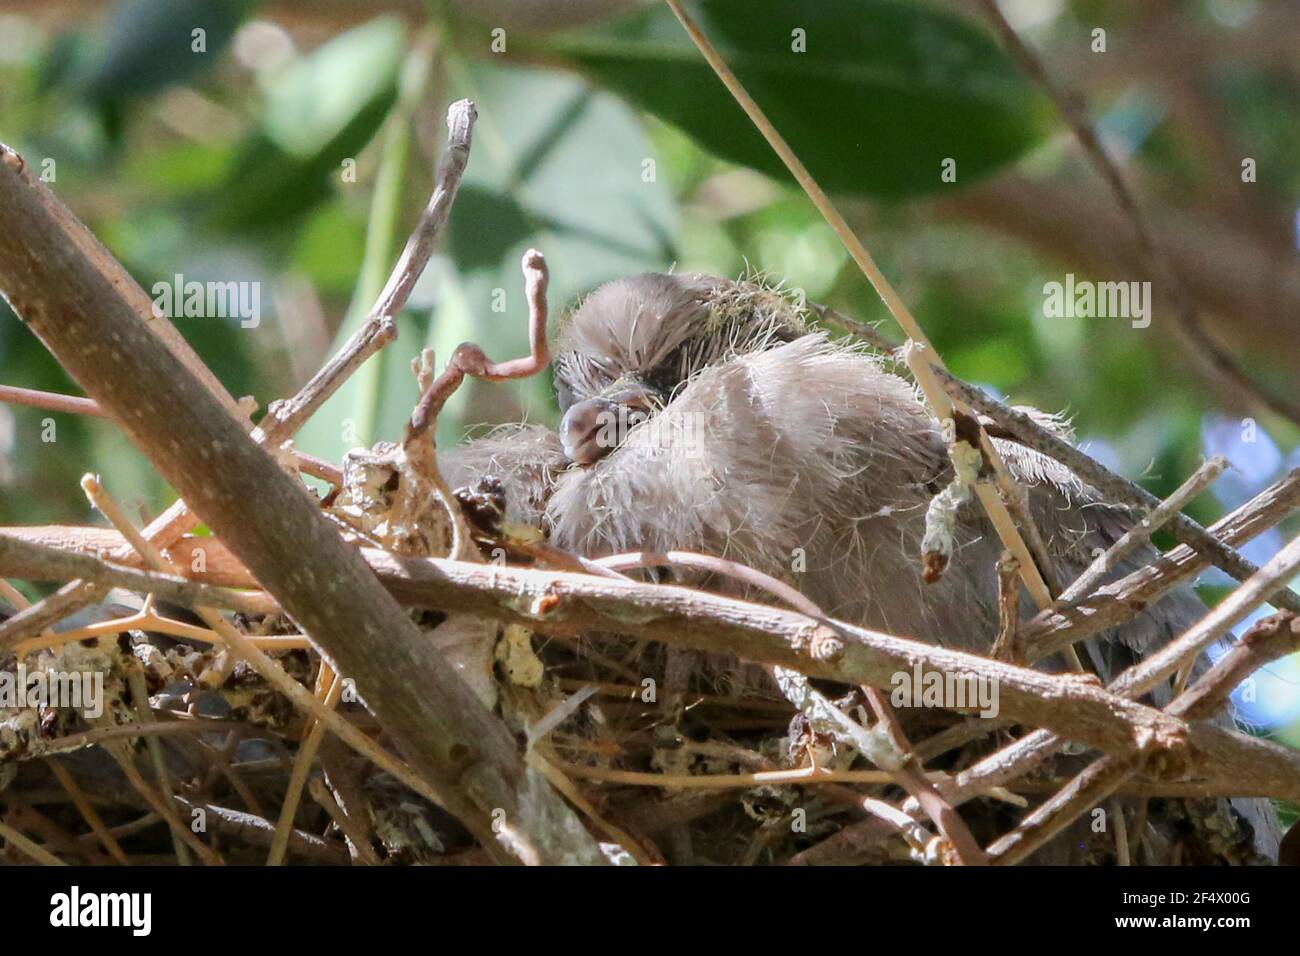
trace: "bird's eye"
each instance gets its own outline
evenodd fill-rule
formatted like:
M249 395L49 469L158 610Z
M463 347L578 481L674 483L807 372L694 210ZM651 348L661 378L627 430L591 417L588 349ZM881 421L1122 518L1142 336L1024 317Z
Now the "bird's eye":
M555 380L555 385L559 410L562 416L574 403L574 397L572 389L561 379L557 376Z
M626 418L628 427L634 427L648 420L649 414L646 410L638 408L629 408Z

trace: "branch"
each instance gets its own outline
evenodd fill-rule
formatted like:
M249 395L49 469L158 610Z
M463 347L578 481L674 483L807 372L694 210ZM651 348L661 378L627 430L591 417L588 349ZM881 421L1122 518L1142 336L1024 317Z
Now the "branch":
M1113 473L1081 451L1037 424L1028 415L994 399L978 388L963 382L937 366L933 372L951 392L995 421L1028 448L1039 451L1066 465L1082 479L1095 487L1106 499L1145 511L1161 507L1160 499L1140 487ZM1235 551L1216 539L1195 521L1181 514L1173 514L1169 521L1169 530L1178 541L1207 554L1215 565L1239 581L1244 581L1259 569ZM1300 613L1300 596L1283 587L1269 599L1277 606Z
M293 398L271 404L266 420L259 424L257 435L265 434L273 447L296 432L357 368L397 336L396 317L400 313L432 253L435 240L446 224L467 164L477 112L471 100L461 100L452 104L447 114L448 142L435 178L435 184L430 200L381 293L361 327Z
M375 549L360 549L365 560L399 601L415 606L472 613L558 635L594 632L628 635L794 669L809 676L883 688L893 687L895 674L920 668L967 681L972 675L999 687L1000 718L1049 730L1059 736L1125 758L1164 752L1166 773L1175 777L1195 771L1213 780L1249 781L1258 794L1300 800L1300 752L1204 723L1189 723L1105 691L1094 679L1075 675L1053 675L832 620L813 625L803 614L674 586L648 584L590 575L497 566L435 558L404 558ZM209 568L231 568L211 542L208 553ZM224 584L248 584L248 576L220 581Z
M134 444L311 637L337 672L351 677L386 729L445 803L491 853L542 862L604 860L593 840L545 781L526 769L513 739L380 585L359 554L345 543L297 481L287 475L191 370L153 334L131 301L145 294L123 272L84 252L95 240L5 146L0 148L0 283L16 313L29 324L83 390L116 418ZM493 810L504 810L507 826L494 833Z

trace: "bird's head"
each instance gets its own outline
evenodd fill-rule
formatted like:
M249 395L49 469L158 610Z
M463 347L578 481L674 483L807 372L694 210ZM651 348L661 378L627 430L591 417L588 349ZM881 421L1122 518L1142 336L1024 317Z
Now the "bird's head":
M609 282L592 292L572 311L562 331L555 366L555 380L562 419L559 433L567 458L580 466L592 465L618 447L632 429L654 418L698 372L736 356L792 340L806 331L795 309L778 291L699 274L650 273Z

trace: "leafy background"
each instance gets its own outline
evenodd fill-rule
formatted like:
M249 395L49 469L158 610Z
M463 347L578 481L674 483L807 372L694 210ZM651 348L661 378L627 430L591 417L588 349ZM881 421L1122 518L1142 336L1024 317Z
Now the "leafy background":
M116 3L0 1L0 137L32 161L54 160L54 189L146 286L172 278L259 281L264 315L256 329L215 318L177 319L178 327L233 392L266 402L293 392L363 317L426 199L448 102L469 95L480 110L471 162L446 238L400 321L400 340L358 374L301 433L301 447L337 460L348 447L398 435L417 393L408 362L426 345L442 357L470 337L500 358L524 353L526 341L519 254L532 244L548 255L554 310L613 276L672 267L731 275L757 269L847 313L875 321L888 317L846 254L709 71L664 5L626 0L342 4L243 0L126 0ZM1069 412L1091 454L1164 495L1209 454L1225 454L1236 466L1190 509L1208 522L1300 463L1295 427L1251 411L1198 376L1167 334L1168 312L1141 331L1118 319L1045 319L1042 286L1065 275L1128 280L1142 276L1115 238L1113 205L1046 100L1005 55L973 5L870 0L707 0L693 8L754 96L860 232L955 372L1020 401ZM1300 12L1292 5L1229 0L1135 4L1097 0L1004 0L1002 7L1056 77L1079 92L1148 212L1164 233L1213 262L1230 255L1295 285L1300 177ZM155 514L171 494L117 432L105 423L54 415L57 441L41 441L44 412L0 406L0 523L91 521L76 481L84 470L97 469L122 499ZM1206 322L1265 387L1295 398L1296 316L1233 293L1231 269ZM547 379L462 388L442 422L443 443L487 422L557 418ZM1238 703L1261 729L1300 745L1300 665L1292 658L1259 675L1257 700ZM28 331L0 305L0 382L63 391L76 390ZM1247 555L1263 562L1297 529L1294 522L1251 543ZM1207 601L1225 592L1222 574L1201 581ZM1241 182L1241 158L1257 161L1258 182ZM956 183L939 176L946 159L956 160ZM1107 51L1094 52L1094 29L1106 30ZM192 50L193 30L203 29L207 49Z

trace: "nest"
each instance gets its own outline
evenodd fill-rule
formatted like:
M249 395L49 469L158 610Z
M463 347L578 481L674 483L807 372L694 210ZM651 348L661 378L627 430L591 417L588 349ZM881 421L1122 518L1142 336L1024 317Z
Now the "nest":
M1002 563L1003 627L988 655L956 654L830 620L791 587L715 556L630 555L621 567L558 551L541 530L510 523L502 476L484 475L457 489L443 481L432 439L439 409L466 376L499 380L533 374L547 365L545 260L532 250L523 259L533 353L498 364L467 343L437 376L427 352L415 369L423 393L401 440L354 452L339 466L294 451L291 434L351 372L395 335L393 321L426 261L467 159L473 104L457 104L433 202L363 329L296 397L273 408L249 437L193 356L161 342L126 298L105 301L100 325L79 324L87 291L130 287L116 263L76 259L94 241L9 152L0 185L14 195L15 232L64 250L0 270L12 302L87 390L118 406L77 409L114 415L218 533L193 535L199 516L180 501L141 533L91 475L82 485L112 528L3 529L0 575L63 585L35 605L4 583L13 611L0 626L0 686L23 689L0 709L0 833L5 861L120 863L464 864L490 861L688 863L1257 862L1252 826L1225 799L1246 779L1257 795L1300 796L1298 755L1208 724L1243 675L1300 644L1300 626L1276 569L1254 570L1232 547L1285 517L1300 499L1300 474L1292 473L1209 533L1177 513L1224 465L1212 462L1149 518L1194 543L1105 588L1091 571L1040 616L1034 644L1019 627L1016 560ZM1020 666L1130 617L1211 559L1246 582L1232 608L1243 613L1269 597L1289 609L1258 623L1217 666L1160 708L1136 701L1155 678L1138 665L1110 684ZM1154 504L1062 442L1055 431L931 367L912 365L933 407L961 400L1033 451L1066 465L1115 500L1150 509ZM912 707L889 698L887 674L926 669L934 675L1002 681L1004 718L981 721L976 706ZM965 486L999 480L996 457L980 450L982 422L958 413L949 434ZM720 300L719 322L737 308L764 311L776 336L794 312L781 292L740 283ZM216 475L184 467L216 448L240 459L260 483L209 496ZM148 412L165 405L158 368L184 383L192 435ZM1171 644L1171 668L1198 655L1218 612ZM322 552L265 562L286 536L316 542ZM94 335L121 348L105 363L83 340ZM359 605L369 613L353 631L335 625ZM70 674L95 701L68 697ZM323 480L326 492L307 492L299 474ZM68 396L27 397L66 410ZM718 598L739 585L751 604Z

